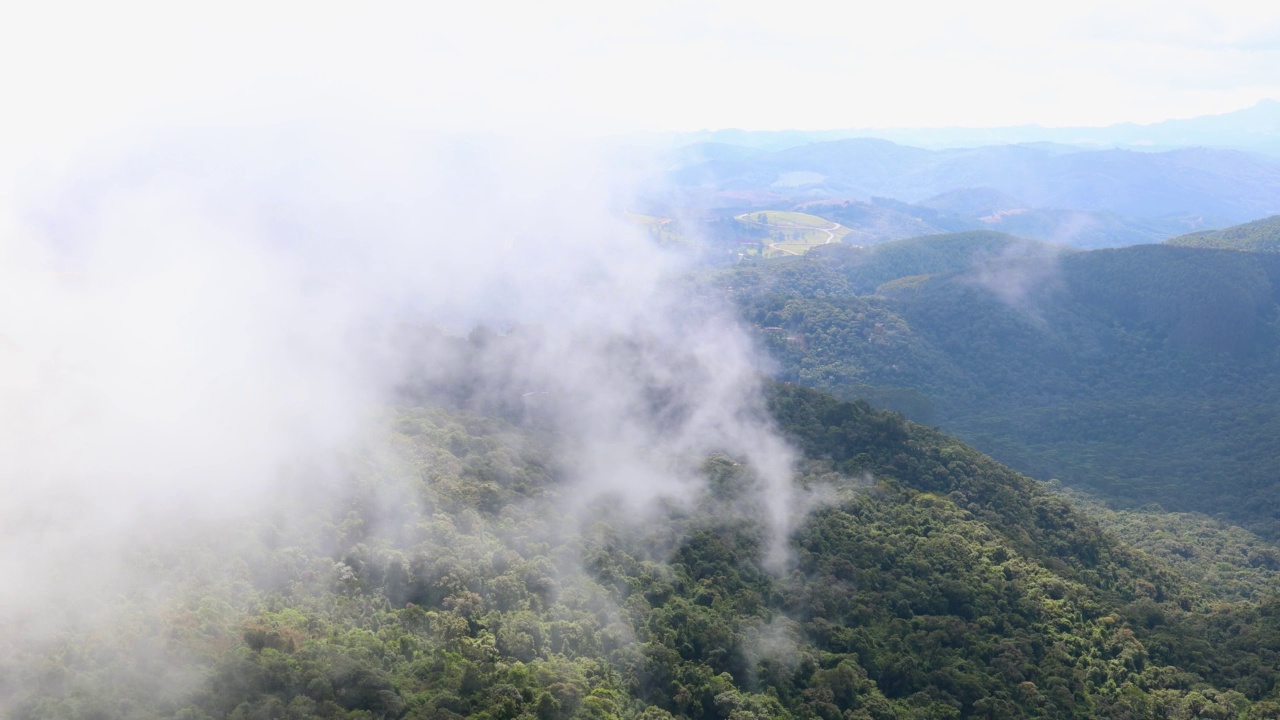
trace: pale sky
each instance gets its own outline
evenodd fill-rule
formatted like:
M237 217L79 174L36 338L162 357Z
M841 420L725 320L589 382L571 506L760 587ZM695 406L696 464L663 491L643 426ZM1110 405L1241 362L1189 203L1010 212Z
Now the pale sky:
M12 148L124 129L139 131L169 125L257 124L318 114L350 114L351 119L444 129L558 127L585 133L738 127L746 129L1101 124L1150 121L1231 111L1280 94L1280 3L1189 0L1073 0L1069 2L768 2L717 0L694 2L451 2L415 3L8 3L0 18L0 86L6 97L0 117L4 146Z

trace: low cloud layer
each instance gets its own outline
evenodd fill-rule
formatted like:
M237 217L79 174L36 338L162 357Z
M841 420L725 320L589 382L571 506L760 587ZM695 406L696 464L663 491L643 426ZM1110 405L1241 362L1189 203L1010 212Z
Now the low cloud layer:
M791 512L792 454L763 412L757 349L715 297L690 297L677 281L685 263L619 219L629 179L580 148L485 138L446 138L372 132L324 134L297 130L187 133L123 145L27 190L20 205L10 206L0 252L0 451L6 460L0 474L0 572L13 579L0 594L0 624L40 637L68 617L84 619L92 597L135 590L154 580L121 559L139 537L155 544L254 513L285 477L323 476L326 459L368 445L378 408L404 400L406 381L440 389L464 370L498 406L527 405L567 440L559 461L584 502L606 495L640 509L656 498L693 497L700 487L699 469L709 453L724 452L754 468L774 540L773 561L779 562ZM499 340L461 367L404 337L420 331L464 336L478 327Z

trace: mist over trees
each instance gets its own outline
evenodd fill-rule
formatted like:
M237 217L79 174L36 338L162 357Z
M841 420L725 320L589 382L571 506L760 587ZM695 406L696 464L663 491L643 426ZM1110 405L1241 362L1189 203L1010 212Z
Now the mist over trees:
M928 173L965 173L968 162L1010 175L1116 164L1115 187L1136 188L1160 172L1207 182L1176 207L1245 215L1269 203L1271 162L1252 157L1250 185L1223 191L1237 156L1208 153L1132 157L1051 148L990 148L943 156L883 143L802 146L776 153L694 147L712 156L656 175L653 160L619 162L615 146L313 126L179 132L125 142L61 169L11 207L0 272L0 714L13 718L1265 718L1279 713L1273 458L1279 264L1255 240L1267 222L1159 244L1083 251L1084 246L1120 244L1108 227L1159 234L1190 216L1170 210L1187 198L1094 190L1107 196L1084 208L1008 207L1014 195L982 185L954 188ZM814 181L813 172L917 172L911 201L860 195L852 175ZM1075 243L994 231L1018 222L1052 231L1076 225ZM751 232L739 217L811 224L787 228L787 242ZM1041 197L1082 197L1082 186L1045 181ZM1107 204L1173 215L1135 220Z
M125 3L9 3L0 19L0 720L1268 720L1280 717L1280 424L1280 147L1276 33L1280 5L1214 3L772 4L703 0L675 3Z

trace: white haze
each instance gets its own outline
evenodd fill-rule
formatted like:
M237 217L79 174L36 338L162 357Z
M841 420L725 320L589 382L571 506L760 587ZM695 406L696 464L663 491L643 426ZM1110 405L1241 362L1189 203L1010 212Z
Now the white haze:
M329 458L366 445L379 432L376 416L407 371L433 365L432 357L408 357L394 338L402 327L429 325L464 334L473 326L537 328L517 361L520 389L546 397L569 449L563 461L583 503L604 493L639 510L657 498L689 498L699 486L698 468L708 453L722 451L748 462L761 479L773 540L772 563L779 564L792 510L792 454L761 409L760 359L749 337L713 297L690 302L675 288L685 262L617 218L628 201L629 173L603 164L579 144L392 132L383 128L290 126L284 128L186 131L105 147L28 187L7 209L0 254L0 458L0 625L41 639L67 618L88 618L99 599L155 580L121 559L138 536L163 545L170 527L198 533L259 510L293 467L323 468Z

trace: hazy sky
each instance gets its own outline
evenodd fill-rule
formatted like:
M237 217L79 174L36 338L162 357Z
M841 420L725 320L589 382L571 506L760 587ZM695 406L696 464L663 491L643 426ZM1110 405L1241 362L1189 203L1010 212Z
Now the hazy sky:
M179 123L256 123L337 104L360 119L447 128L552 126L605 133L630 130L740 127L753 129L1140 122L1231 111L1280 94L1280 4L1194 0L1074 0L1070 2L771 2L739 1L590 3L558 2L436 2L413 3L9 3L0 20L0 87L7 94L2 122L6 147L109 130Z

